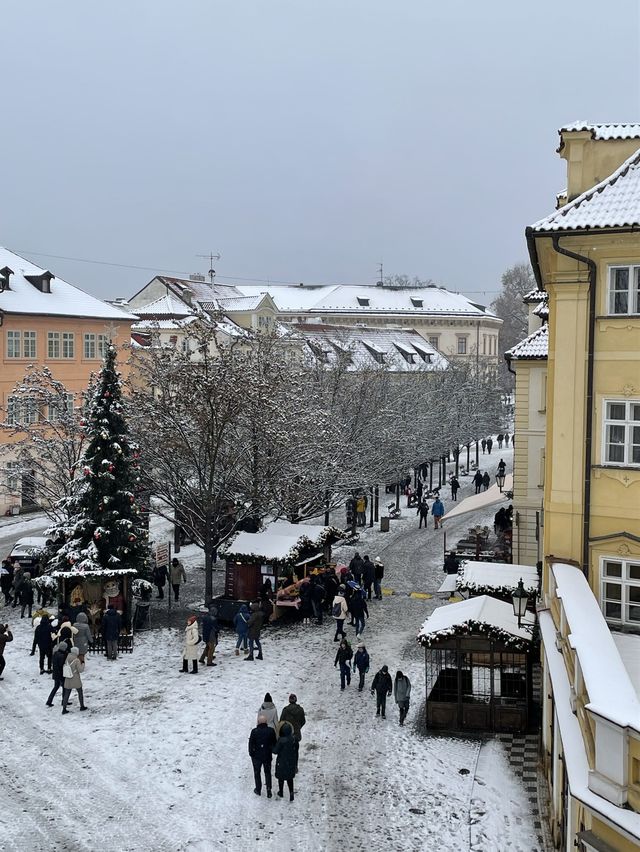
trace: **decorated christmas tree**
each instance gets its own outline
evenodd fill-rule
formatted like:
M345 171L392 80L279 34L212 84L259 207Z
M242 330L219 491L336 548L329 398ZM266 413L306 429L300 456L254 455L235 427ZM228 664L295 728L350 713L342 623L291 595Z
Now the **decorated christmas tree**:
M98 575L121 570L136 571L139 577L146 577L149 569L148 533L144 528L136 501L136 494L140 489L139 451L129 441L122 403L122 383L116 367L116 348L110 343L97 382L87 419L83 424L87 432L88 444L80 464L82 473L71 497L66 498L68 519L49 530L49 534L59 547L48 565L48 570Z

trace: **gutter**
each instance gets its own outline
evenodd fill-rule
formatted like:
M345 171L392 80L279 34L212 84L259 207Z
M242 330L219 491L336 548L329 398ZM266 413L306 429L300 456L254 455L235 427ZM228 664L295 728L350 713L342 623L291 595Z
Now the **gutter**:
M596 310L596 275L597 271L595 261L588 257L574 252L561 246L560 241L561 234L552 234L552 242L553 248L557 253L568 257L586 265L589 271L589 306L587 352L586 418L585 419L585 446L583 471L584 481L583 533L582 550L582 570L585 576L589 581L589 558L591 483L592 461L593 419L594 353L595 322ZM539 273L537 249L534 249L537 269Z

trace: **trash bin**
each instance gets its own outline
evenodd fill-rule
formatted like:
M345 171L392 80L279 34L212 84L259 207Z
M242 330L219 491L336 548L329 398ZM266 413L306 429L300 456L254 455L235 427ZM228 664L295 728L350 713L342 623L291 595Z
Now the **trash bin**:
M390 528L390 518L387 516L382 516L380 519L380 532L388 532Z

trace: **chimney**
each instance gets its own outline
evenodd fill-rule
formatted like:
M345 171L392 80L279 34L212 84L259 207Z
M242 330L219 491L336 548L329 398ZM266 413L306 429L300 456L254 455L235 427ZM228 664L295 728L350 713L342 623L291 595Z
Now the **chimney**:
M47 270L39 275L24 275L24 278L28 281L42 293L51 293L51 280L56 277Z
M3 292L5 290L10 290L9 278L14 273L7 265L0 270L0 292Z
M185 302L190 306L192 306L193 291L186 287L182 287L182 296ZM204 275L203 278L204 281Z

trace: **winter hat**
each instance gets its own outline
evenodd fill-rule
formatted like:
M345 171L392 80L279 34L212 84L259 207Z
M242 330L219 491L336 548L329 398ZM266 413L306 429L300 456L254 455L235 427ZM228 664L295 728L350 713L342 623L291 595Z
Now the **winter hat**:
M280 736L291 736L293 733L293 728L288 722L284 722L281 727L280 732Z
M357 646L357 648L365 648L365 647L364 643L359 643Z
M375 557L375 563L380 564L382 564L382 561L379 556L377 557Z
M272 703L272 698L271 694L267 692L264 697L264 703Z
M58 648L58 649L63 651L67 650L68 646L67 642L63 641L59 643Z
M294 703L297 701L297 697L295 694L291 693L289 696L289 701L290 703Z
M78 655L79 653L79 649L75 646L73 646L70 650L69 654Z
M188 618L187 623L190 625L197 621L197 616L195 615L193 615Z
M388 666L386 665L385 664L382 668L382 672L384 673L388 673Z

